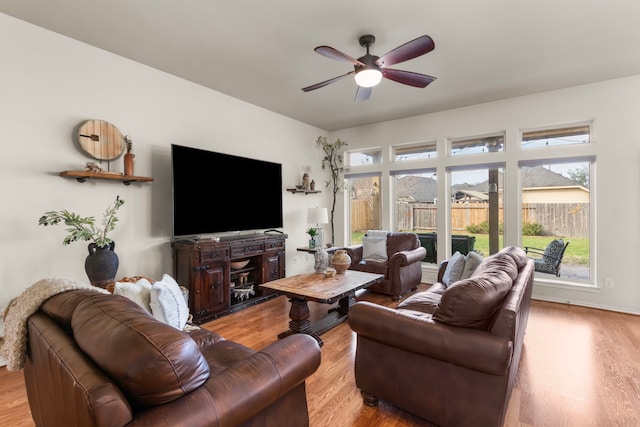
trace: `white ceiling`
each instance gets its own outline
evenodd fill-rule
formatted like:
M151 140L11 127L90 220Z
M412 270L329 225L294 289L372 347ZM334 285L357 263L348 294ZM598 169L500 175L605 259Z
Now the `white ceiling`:
M175 75L267 109L329 131L592 82L640 74L640 0L396 0L91 0L0 0L1 12ZM430 35L435 41L435 51L392 67L438 77L435 82L421 90L384 79L367 102L354 103L356 84L350 77L306 94L300 88L344 74L353 69L349 63L332 60L314 52L315 46L328 45L356 58L366 53L357 40L364 33L377 37L371 53L380 56L390 50L421 35Z

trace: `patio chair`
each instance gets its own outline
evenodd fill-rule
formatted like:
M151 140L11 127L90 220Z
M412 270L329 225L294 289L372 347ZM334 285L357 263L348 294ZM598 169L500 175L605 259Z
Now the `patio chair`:
M535 271L544 273L555 274L558 278L560 275L560 270L561 264L566 248L570 242L568 240L565 244L562 239L553 239L544 250L538 248L528 247L524 247L526 253L537 257L533 258Z

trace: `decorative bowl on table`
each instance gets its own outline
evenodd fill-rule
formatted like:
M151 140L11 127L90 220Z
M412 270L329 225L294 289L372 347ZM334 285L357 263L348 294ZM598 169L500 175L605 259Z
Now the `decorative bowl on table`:
M330 278L335 276L336 274L336 270L332 268L328 268L324 273L324 275L326 278Z
M244 259L246 260L241 260L231 261L230 264L231 269L237 270L246 267L250 261L249 259Z

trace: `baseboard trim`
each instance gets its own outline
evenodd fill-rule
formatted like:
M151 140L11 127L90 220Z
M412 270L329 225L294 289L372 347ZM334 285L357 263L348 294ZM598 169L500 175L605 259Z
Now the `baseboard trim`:
M532 296L532 299L535 300L555 303L569 305L578 306L588 308L603 310L621 313L626 314L636 315L640 315L640 312L632 310L627 310L616 307L609 306L596 304L592 304L581 302L577 302L571 301L564 299L559 299L546 297Z

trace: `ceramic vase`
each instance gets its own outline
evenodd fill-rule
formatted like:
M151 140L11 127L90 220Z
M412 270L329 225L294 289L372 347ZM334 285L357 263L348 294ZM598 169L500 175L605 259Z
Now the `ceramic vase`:
M115 245L113 241L109 246L99 247L94 243L89 243L88 248L89 254L85 261L85 270L91 284L97 287L105 288L115 282L116 275L118 270L119 262L117 255L114 251Z
M127 176L134 176L134 157L136 156L128 151L124 156L124 175Z
M320 247L316 247L314 269L316 273L324 273L327 271L329 258L327 251Z
M340 249L341 250L336 250L335 254L331 257L330 264L336 271L336 274L344 274L351 264L351 258L348 254L346 250Z

